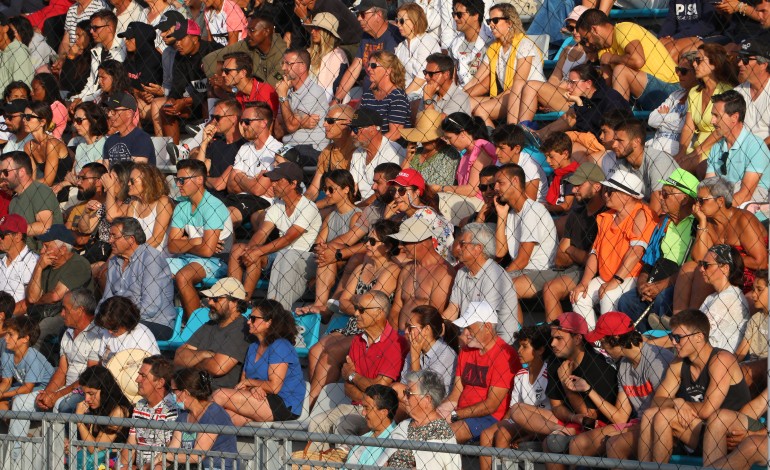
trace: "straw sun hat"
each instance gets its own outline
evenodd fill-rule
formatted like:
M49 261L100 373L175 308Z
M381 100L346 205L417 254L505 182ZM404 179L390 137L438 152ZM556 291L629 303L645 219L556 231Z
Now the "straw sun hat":
M441 112L431 109L427 109L417 114L415 126L414 128L401 129L401 136L406 140L410 142L419 142L419 143L432 141L438 139L443 136L443 132L440 127L442 120Z

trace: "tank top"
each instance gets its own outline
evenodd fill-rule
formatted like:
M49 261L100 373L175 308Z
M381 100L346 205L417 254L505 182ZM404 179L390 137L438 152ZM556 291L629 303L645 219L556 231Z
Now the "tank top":
M350 221L354 215L361 212L360 208L355 208L342 215L336 210L329 215L327 225L328 231L327 242L333 240L343 234L348 232L350 229Z
M573 61L569 58L569 54L572 48L568 52L566 49L563 53L565 54L565 60L562 67L562 73L563 77L567 78L569 71L573 68L586 62L587 58L585 53L581 53L577 60Z
M682 398L688 402L695 402L700 403L704 401L705 394L710 382L710 378L708 366L716 355L723 350L718 348L713 348L705 367L697 378L693 380L691 374L691 361L687 359L683 360L681 369L680 386L675 397ZM750 391L743 377L739 383L730 386L721 408L735 411L739 411L744 405L750 401Z
M148 241L152 237L157 214L158 203L156 201L150 213L145 217L140 217L135 209L133 209L133 217L138 221L142 228ZM168 238L168 233L166 233L159 247L158 247L161 252L166 250Z

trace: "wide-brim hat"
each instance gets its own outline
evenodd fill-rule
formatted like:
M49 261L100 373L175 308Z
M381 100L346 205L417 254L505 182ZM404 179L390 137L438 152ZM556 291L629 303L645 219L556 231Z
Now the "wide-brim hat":
M107 362L106 367L112 374L124 395L135 405L142 397L139 394L138 385L136 381L137 376L145 358L151 356L150 352L140 349L127 349L117 353Z
M338 39L341 39L338 31L339 23L337 19L330 13L326 12L322 12L314 15L310 26L322 29L328 32Z
M644 196L644 185L641 179L636 175L624 170L616 170L609 179L606 180L601 183L603 186L611 188L628 195L636 199L642 199Z
M428 109L417 114L416 120L414 128L406 128L401 130L401 135L406 141L418 143L434 141L440 138L445 134L441 131L442 114L437 111L432 109Z

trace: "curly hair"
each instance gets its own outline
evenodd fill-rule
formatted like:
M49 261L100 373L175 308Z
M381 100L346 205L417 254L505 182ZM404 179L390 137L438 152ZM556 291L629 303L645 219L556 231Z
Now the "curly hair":
M92 136L104 136L108 131L107 115L103 107L91 101L87 101L79 103L75 108L75 113L79 110L83 111L86 119L89 123L89 134Z
M404 89L406 85L405 82L405 69L403 65L396 55L390 52L384 51L378 51L371 55L370 60L376 61L384 68L389 70L390 72L389 76L390 80L397 88Z
M298 330L295 320L291 313L284 308L278 301L270 299L265 299L254 304L253 309L261 313L263 321L270 322L269 328L265 336L264 342L266 346L281 338L285 339L293 345L295 342Z
M163 196L169 196L169 188L167 183L162 174L156 166L143 163L134 164L132 171L137 170L141 175L144 187L142 197L145 203L153 203L157 201Z
M503 15L510 22L512 31L516 34L526 34L520 17L515 7L509 3L499 3L490 7L490 18L491 16L491 10L499 10ZM511 37L512 40L513 35Z
M25 99L29 100L31 95L31 89L27 84L22 81L13 81L4 88L3 94L3 101L7 103L9 101L11 93L15 90L19 89L23 89L26 93L26 97Z
M123 64L115 60L111 59L103 61L98 67L98 70L102 70L112 78L112 85L110 91L105 93L114 94L119 92L130 93L131 87L130 80Z

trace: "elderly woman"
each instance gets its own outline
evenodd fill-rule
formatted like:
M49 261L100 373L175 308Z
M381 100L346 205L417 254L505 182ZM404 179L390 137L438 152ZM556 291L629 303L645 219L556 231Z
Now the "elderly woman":
M698 225L690 256L694 260L684 264L677 278L675 289L673 313L675 314L684 309L699 307L712 290L705 282L701 272L697 268L697 262L704 259L709 248L717 244L726 244L737 249L742 259L744 268L743 291L747 292L752 288L755 270L766 268L768 263L767 237L769 232L754 215L747 211L732 206L733 184L717 176L704 179L698 186L698 196L692 210Z
M299 360L294 345L298 330L292 315L277 301L268 299L257 304L253 309L248 321L249 333L257 339L248 349L240 381L234 389L219 389L213 396L213 401L225 409L235 425L242 426L252 421L265 422L293 420L298 418L301 413L305 392L305 384Z
M382 134L394 143L401 137L400 132L402 128L409 124L409 106L405 92L405 68L395 54L385 51L379 51L372 54L369 58L369 63L364 65L369 76L371 84L370 90L364 91L359 107L373 109L379 113L385 124L382 129Z
M436 408L444 399L446 389L441 375L433 370L426 369L415 372L409 372L406 378L407 387L403 390L402 399L411 418L401 422L391 437L395 439L402 439L412 441L420 441L450 444L457 444L453 432L447 421L437 413ZM430 468L459 470L461 466L461 455L426 451L397 450L387 461L387 466L391 467L415 469L426 469Z
M406 93L411 100L422 98L421 90L426 81L423 72L427 57L433 53L439 53L441 49L438 38L434 35L426 32L428 25L426 13L421 6L415 3L405 3L398 8L396 19L399 31L405 40L395 47L395 54L404 66L406 73Z
M416 124L414 128L403 129L400 134L407 142L407 156L403 164L403 169L412 168L420 172L428 185L444 186L454 184L455 176L460 159L459 152L442 138L444 134L441 129L442 113L432 109L428 109L417 114Z

